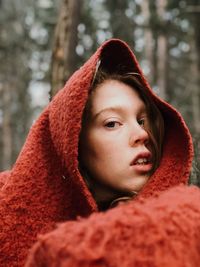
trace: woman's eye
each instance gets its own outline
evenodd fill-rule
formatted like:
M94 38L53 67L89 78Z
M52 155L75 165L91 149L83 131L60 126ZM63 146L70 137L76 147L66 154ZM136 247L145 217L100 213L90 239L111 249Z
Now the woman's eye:
M142 126L143 128L145 124L145 119L143 118L142 118L138 120L138 124Z
M116 121L109 121L111 122L107 122L105 125L105 127L110 128L116 128L120 126L120 123Z

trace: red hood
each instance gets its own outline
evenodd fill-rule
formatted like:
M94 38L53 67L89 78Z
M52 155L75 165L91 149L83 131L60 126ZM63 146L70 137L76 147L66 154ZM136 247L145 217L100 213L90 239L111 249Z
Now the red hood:
M73 199L77 204L77 191L81 202L86 199L93 209L95 209L95 204L78 170L78 163L77 159L78 153L78 144L82 113L87 98L88 92L95 70L97 64L100 58L104 69L110 72L114 71L119 65L127 66L126 70L121 70L128 72L136 72L140 74L141 82L150 93L156 104L163 114L165 125L165 136L163 156L160 166L151 178L148 183L140 194L141 196L146 197L167 189L168 188L183 183L187 183L191 167L193 152L191 136L180 114L171 106L156 96L148 84L142 72L134 55L126 43L116 39L112 39L103 44L91 58L86 63L82 68L75 73L67 83L64 89L58 94L50 105L49 115L50 125L50 129L56 150L63 162L63 166L65 166L66 172L73 176L72 181L75 186L75 194Z
M2 188L1 196L3 204L0 208L1 219L0 226L1 229L8 229L3 239L6 247L8 243L13 253L18 250L17 258L24 259L27 249L34 241L38 232L44 232L50 229L55 222L63 221L67 219L71 219L79 215L87 215L94 211L98 210L95 202L78 170L78 147L79 135L81 127L81 119L88 92L95 70L97 63L100 59L105 68L109 71L113 71L119 64L128 66L126 71L138 72L141 76L141 82L150 93L155 102L163 114L166 129L164 145L163 156L160 166L151 178L140 194L145 198L179 184L183 183L187 183L190 171L193 153L191 137L187 128L180 114L167 103L162 100L155 95L147 83L135 57L128 46L124 42L114 39L103 44L97 51L69 80L61 91L56 95L52 101L43 112L31 129L25 144L10 174L10 178ZM12 236L16 231L16 224L13 225L13 221L17 221L18 240L17 247L14 242L12 249L7 236ZM20 232L21 240L19 237Z

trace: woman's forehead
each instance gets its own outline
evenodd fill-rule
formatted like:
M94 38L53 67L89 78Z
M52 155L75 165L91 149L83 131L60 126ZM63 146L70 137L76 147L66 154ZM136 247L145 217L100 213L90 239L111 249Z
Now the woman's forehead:
M127 107L127 108L131 107L132 109L133 107L140 108L144 108L145 106L144 102L143 102L138 93L134 88L122 82L115 80L106 80L106 81L99 85L95 90L91 96L91 106L92 112L101 112L101 110L106 112L110 110L111 111L118 110L116 109L120 110Z

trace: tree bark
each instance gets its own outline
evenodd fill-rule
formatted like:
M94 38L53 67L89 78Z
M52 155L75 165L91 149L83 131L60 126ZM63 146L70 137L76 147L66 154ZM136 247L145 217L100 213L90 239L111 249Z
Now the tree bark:
M2 104L3 108L3 112L2 131L2 148L3 154L2 161L2 165L4 169L9 169L12 163L12 138L11 115L11 96L12 98L11 92L11 88L7 85L5 83L3 90L2 95L3 93L3 102Z
M55 32L53 52L52 55L51 83L51 90L50 94L51 98L56 94L58 90L62 88L66 81L75 69L75 63L76 53L75 51L77 43L77 27L79 23L80 18L81 4L81 0L63 0L61 6L60 13L58 21Z
M198 52L194 43L194 41L193 39L191 46L191 72L193 76L193 80L192 84L189 85L192 86L192 101L193 125L195 133L199 136L200 136L200 101L199 82L199 77L198 58Z
M159 95L162 97L160 98L166 99L167 95L166 91L167 83L167 37L162 28L161 29L159 36L158 34L157 47L157 83L159 90ZM167 4L166 0L157 0L157 11L160 21L163 21L164 16L165 12L166 4Z
M199 88L200 84L200 33L199 29L200 19L200 6L197 1L191 1L191 5L187 6L186 11L190 16L189 17L191 22L193 26L192 29L193 29L192 33L191 46L191 72L193 76L190 85L192 88L191 93L192 91L192 103L193 123L193 127L195 134L199 140L200 134L200 92Z
M152 31L149 25L150 25L150 16L149 1L142 1L141 8L145 19L144 24L144 31L145 53L145 59L147 60L147 64L149 69L149 73L147 75L148 81L151 83L153 83L155 75L155 70L153 62L153 51L154 47L153 42L153 38Z

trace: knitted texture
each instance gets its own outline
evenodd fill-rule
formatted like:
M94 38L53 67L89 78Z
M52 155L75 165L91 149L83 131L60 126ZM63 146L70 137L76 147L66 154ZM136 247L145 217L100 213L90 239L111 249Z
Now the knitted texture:
M9 178L10 174L10 171L3 171L5 172L1 172L0 175L0 188L2 188L5 183L6 183Z
M122 72L132 71L140 74L141 82L144 86L160 109L164 117L166 130L162 163L139 195L143 198L155 195L169 188L182 183L187 183L192 161L192 144L189 132L181 116L176 110L156 96L152 91L146 81L135 57L128 46L122 41L114 39L103 44L91 58L77 71L73 75L42 113L31 129L24 146L14 166L3 185L0 194L0 245L0 266L24 266L25 260L29 250L36 240L38 234L46 233L54 229L56 223L63 222L67 220L74 219L78 216L88 216L95 211L98 211L96 203L86 185L78 170L78 144L81 125L81 118L97 63L101 58L101 63L107 71L111 72L124 65Z
M72 267L141 267L195 267L199 266L200 258L200 191L196 188L188 188L179 186L178 188L171 189L157 198L151 199L147 201L122 205L106 213L92 215L89 219L83 219L76 222L70 222L60 225L58 229L46 235L40 237L38 242L31 251L26 267L55 267L59 266Z

